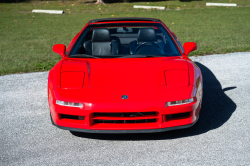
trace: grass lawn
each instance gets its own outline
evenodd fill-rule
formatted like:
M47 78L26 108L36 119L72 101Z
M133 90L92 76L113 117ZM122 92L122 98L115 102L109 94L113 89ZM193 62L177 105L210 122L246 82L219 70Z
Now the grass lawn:
M192 41L198 43L198 50L190 54L190 56L243 51L250 51L250 0L209 0L209 2L228 2L237 3L241 7L205 7L206 1L181 2L177 1L141 2L127 3L110 3L105 5L95 5L83 2L79 0L75 1L58 2L44 1L25 3L0 3L0 75L48 70L52 68L56 62L60 60L60 56L52 51L53 44L61 43L68 45L77 32L79 32L88 21L92 19L110 17L151 17L161 19L179 38L182 43ZM62 15L38 14L31 13L32 9L61 9L66 12ZM141 5L164 6L169 9L163 11L153 10L133 9L133 5Z

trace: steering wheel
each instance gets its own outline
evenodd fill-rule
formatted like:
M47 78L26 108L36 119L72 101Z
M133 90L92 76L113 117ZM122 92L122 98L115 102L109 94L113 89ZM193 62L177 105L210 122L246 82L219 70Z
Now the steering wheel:
M162 51L162 48L157 44L153 42L145 42L141 44L136 47L135 52L137 52L140 47L146 44L154 45L161 49Z

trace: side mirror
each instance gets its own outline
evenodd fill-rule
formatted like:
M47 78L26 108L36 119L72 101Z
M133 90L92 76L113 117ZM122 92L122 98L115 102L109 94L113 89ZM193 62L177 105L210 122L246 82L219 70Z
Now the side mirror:
M60 54L63 58L65 56L66 46L63 44L57 44L53 46L53 50L54 52Z
M191 52L197 49L197 44L193 42L187 42L183 44L184 52L185 55L187 55Z

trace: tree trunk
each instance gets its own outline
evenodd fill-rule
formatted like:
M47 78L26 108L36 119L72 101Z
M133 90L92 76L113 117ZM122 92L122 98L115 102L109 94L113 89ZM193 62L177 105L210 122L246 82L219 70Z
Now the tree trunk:
M94 4L105 4L103 0L96 0L98 1Z

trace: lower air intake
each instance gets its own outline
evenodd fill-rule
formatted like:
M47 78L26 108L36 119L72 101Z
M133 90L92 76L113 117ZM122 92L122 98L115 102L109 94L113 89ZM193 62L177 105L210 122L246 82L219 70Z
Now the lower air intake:
M173 119L177 119L186 118L190 117L191 113L192 112L186 112L184 113L174 114L166 115L166 119L168 120Z
M151 116L157 116L157 112L127 112L125 113L94 113L94 116L98 116L111 117L136 117Z
M76 116L72 115L60 114L60 119L66 119L79 120L84 120L84 116Z
M121 124L136 123L152 123L156 122L156 119L144 119L142 120L94 120L94 123L106 123Z

